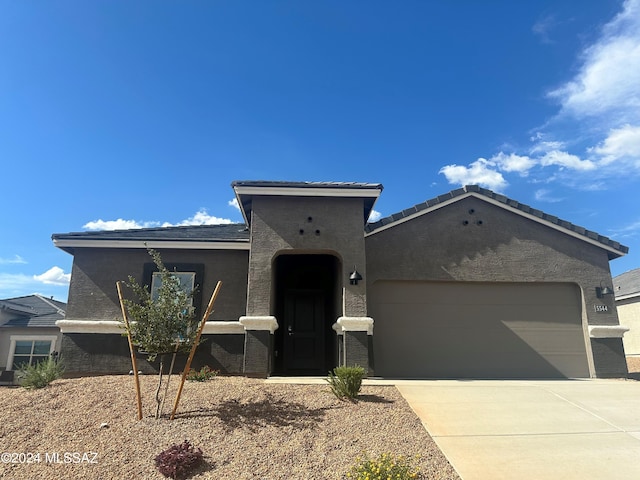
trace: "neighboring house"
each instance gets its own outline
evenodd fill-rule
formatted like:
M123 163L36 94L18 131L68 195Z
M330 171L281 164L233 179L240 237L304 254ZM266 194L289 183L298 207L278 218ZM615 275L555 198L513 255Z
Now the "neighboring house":
M624 346L626 355L631 356L640 357L640 268L638 268L624 273L614 278L613 283L616 303L620 324L631 330L624 337Z
M38 361L47 358L52 352L59 351L61 336L60 330L56 325L56 321L64 319L66 307L65 303L38 295L27 296L0 300L0 371L14 371L22 364L33 364Z
M204 332L205 342L199 347L195 365L208 365L225 373L255 376L282 375L326 375L328 370L340 364L367 366L375 376L415 378L545 378L626 376L627 370L622 339L625 328L620 327L612 295L600 287L613 285L608 262L627 253L628 248L608 238L478 186L465 186L370 224L366 222L383 187L378 183L240 181L231 183L246 223L242 224L54 234L53 243L74 256L66 319L57 322L63 334L62 351L68 372L123 373L131 370L127 342L118 323L121 315L115 284L131 275L150 286L154 267L144 245L158 249L170 270L194 274L199 293L194 303L200 315L218 279L224 284ZM152 367L142 360L139 367L150 372Z

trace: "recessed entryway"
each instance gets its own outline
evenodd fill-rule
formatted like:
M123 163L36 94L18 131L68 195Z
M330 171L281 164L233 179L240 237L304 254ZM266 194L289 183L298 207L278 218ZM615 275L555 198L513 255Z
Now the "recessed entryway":
M274 261L275 291L275 313L279 326L274 335L274 373L282 375L324 375L337 364L336 344L337 338L332 326L337 319L339 291L338 282L340 267L340 262L335 256L327 254L281 254Z

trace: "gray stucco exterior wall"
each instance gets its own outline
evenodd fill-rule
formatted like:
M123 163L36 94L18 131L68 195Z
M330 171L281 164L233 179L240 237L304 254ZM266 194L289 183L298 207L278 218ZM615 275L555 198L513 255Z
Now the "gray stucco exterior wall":
M74 253L74 257L66 320L121 320L122 315L115 285L117 281L124 281L131 275L142 284L148 281L143 278L144 265L153 261L145 249L130 249L96 248L86 249L78 248ZM200 311L205 309L210 296L219 280L223 282L221 293L216 301L214 313L209 320L236 320L245 313L248 258L248 251L210 250L160 250L164 264L177 263L201 264L204 268L201 288L202 296Z
M347 276L355 264L362 275L366 276L366 262L364 244L363 200L358 198L305 197L301 198L266 196L253 198L251 225L251 250L249 264L247 314L251 316L273 315L273 285L272 264L277 254L294 250L300 253L321 253L334 254L340 259L342 266L341 279L345 292L344 304L345 314L349 316L364 316L366 312L365 285L349 285ZM338 311L342 311L341 305Z
M122 321L122 315L116 288L116 282L126 280L130 274L141 284L148 284L149 280L145 278L145 266L153 262L145 249L79 248L75 250L66 321ZM245 313L248 260L248 250L166 250L158 249L166 266L177 264L197 266L201 276L199 302L195 309L202 315L217 282L223 281L222 289L208 322L223 321L236 321ZM130 355L126 338L116 333L63 333L61 350L69 373L127 373L131 368ZM197 351L193 366L206 365L223 373L237 374L242 372L244 334L205 335L202 344ZM157 365L141 360L140 369L148 373L157 370ZM126 287L123 292L126 297L131 294Z
M378 280L413 280L481 282L576 282L582 291L585 338L588 338L588 325L619 325L613 297L597 298L595 288L603 283L611 286L611 277L607 252L598 247L474 197L469 197L387 229L366 236L367 273L366 280L368 289ZM592 346L587 350L596 374L626 376L626 364L621 349L596 347L590 339ZM607 305L607 312L596 312L594 305ZM621 343L621 339L612 339L606 344Z
M62 341L63 359L66 371L70 374L80 374L84 373L99 374L126 374L131 370L132 366L129 348L126 337L116 334L72 334L64 334ZM244 335L204 335L194 357L191 368L198 370L205 365L224 374L238 374L242 372L243 351ZM158 373L159 368L159 360L149 362L146 355L137 353L136 358L138 370L146 374ZM187 354L178 354L174 368L174 373L182 371L186 362ZM169 362L165 364L165 371L168 371Z

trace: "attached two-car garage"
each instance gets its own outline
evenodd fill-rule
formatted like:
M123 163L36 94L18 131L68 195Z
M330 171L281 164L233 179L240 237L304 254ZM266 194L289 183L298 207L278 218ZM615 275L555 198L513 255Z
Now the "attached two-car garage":
M472 282L378 281L369 292L369 314L374 320L373 350L375 375L387 377L422 378L543 378L590 377L582 318L582 301L579 286L568 283L494 283Z

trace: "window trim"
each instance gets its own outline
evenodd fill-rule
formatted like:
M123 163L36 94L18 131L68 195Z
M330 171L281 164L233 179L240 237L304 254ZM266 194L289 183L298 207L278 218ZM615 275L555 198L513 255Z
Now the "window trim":
M21 341L50 341L51 343L49 354L51 354L56 351L56 347L58 336L56 335L10 335L10 343L9 352L6 365L6 370L13 370L14 354L15 354L16 342Z

